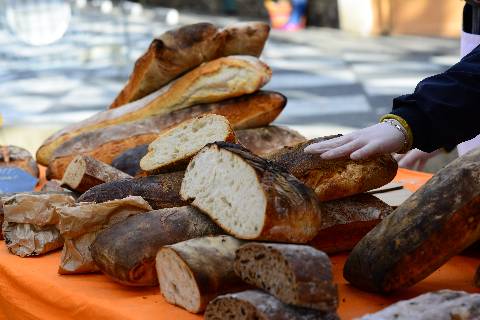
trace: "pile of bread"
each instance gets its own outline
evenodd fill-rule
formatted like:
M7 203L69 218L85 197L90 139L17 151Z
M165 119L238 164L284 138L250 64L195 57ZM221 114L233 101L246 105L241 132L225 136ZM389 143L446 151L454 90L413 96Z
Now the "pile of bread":
M399 232L413 231L412 227L394 214L398 210L409 219L418 214L426 204L417 199L391 213L393 209L367 192L390 182L396 174L397 164L389 154L358 162L349 159L323 160L318 155L303 153L304 148L310 144L330 137L308 140L293 130L270 125L284 108L287 99L278 92L259 91L271 78L270 68L258 59L269 33L269 27L262 23L244 23L220 29L206 22L183 27L166 33L153 41L148 50L137 62L128 83L109 108L79 123L66 127L46 140L37 153L37 161L48 168L48 183L41 193L16 194L1 198L0 211L4 219L2 231L7 246L12 253L22 256L40 255L63 247L59 270L61 274L102 272L117 282L130 286L159 286L167 301L195 313L204 312L207 319L337 319L338 295L327 254L355 249L345 267L347 280L364 289L385 292L411 284L412 280L395 278L395 286L386 281L399 258L407 258L394 247L387 262L376 256L381 240L395 237L378 226L366 237L367 233L385 218L381 224L396 221ZM439 261L424 264L421 271L412 271L417 281ZM373 273L369 269L376 260L388 266ZM426 192L443 188L442 182L436 181ZM431 196L420 193L419 200ZM371 241L378 242L373 250Z

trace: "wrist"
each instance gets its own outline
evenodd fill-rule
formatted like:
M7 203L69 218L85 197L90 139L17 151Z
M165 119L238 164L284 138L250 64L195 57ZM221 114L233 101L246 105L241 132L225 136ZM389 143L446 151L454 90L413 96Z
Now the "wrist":
M399 153L405 153L409 151L412 147L413 143L413 135L411 130L407 122L402 118L396 115L392 114L387 114L380 119L380 123L385 123L394 127L400 132L401 132L404 138L404 143L402 149L397 152Z

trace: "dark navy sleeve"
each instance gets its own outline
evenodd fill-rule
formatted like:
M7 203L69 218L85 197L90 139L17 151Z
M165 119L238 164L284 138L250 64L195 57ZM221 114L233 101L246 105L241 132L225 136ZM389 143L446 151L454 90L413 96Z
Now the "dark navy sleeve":
M430 152L442 147L448 150L453 149L457 144L471 139L480 133L480 45L459 62L443 73L425 79L418 84L413 94L405 95L394 99L392 113L403 118L409 125L412 131L413 139L413 147L426 152Z

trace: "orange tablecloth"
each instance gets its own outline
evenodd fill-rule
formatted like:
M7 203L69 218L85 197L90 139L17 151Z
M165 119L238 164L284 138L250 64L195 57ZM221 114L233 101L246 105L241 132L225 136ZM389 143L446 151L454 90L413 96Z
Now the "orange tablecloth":
M134 319L200 319L200 316L193 315L179 308L167 304L160 295L158 288L143 289L129 288L116 284L100 274L92 275L62 276L57 274L59 252L36 258L22 258L9 254L5 246L0 244L0 318L11 319ZM399 300L413 297L425 292L447 288L472 292L480 292L480 290L473 287L472 280L476 268L480 263L480 255L476 257L457 256L429 277L415 286L398 294L386 297L362 292L348 285L341 275L347 254L332 256L335 279L339 286L340 300L339 316L343 319L348 319L381 309ZM395 180L404 182L410 190L415 190L429 179L431 175L405 170L400 170Z

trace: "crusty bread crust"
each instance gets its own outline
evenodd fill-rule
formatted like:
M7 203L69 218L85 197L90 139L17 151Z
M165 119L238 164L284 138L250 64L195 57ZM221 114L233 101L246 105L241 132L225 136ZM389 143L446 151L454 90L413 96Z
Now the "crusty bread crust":
M269 33L269 26L262 22L237 23L221 30L209 23L200 23L184 26L168 31L152 41L146 53L137 60L129 80L109 108L115 108L144 97L160 88L179 76L203 63L225 56L236 55L243 55L260 56Z
M296 131L287 127L270 125L270 126L235 131L238 142L253 153L260 156L265 156L286 146L292 146L307 140L305 137Z
M108 127L83 133L65 142L56 149L48 166L47 179L61 179L69 163L77 154L85 154L106 163L111 163L113 159L127 150L142 144L148 144L157 138L159 134L184 121L202 115L213 113L224 116L228 119L234 129L241 129L261 127L269 124L280 114L286 104L286 98L279 93L268 91L260 91L253 94L226 100L216 103L198 105L185 109L175 111L166 115L154 116L138 121Z
M304 153L304 149L309 145L324 140L333 138L338 136L330 136L310 140L292 147L286 147L276 152L267 155L266 158L274 162L285 169L308 186L314 189L317 195L321 201L325 201L337 199L365 192L382 186L393 180L396 174L398 167L397 162L393 159L391 155L383 155L370 159L355 161L348 158L329 160L322 159L319 154Z
M108 110L98 113L87 119L75 124L68 126L49 137L37 151L37 161L44 165L48 165L54 151L63 143L82 133L111 126L135 121L189 107L198 104L215 102L252 93L258 90L270 80L271 74L270 68L255 57L247 56L230 56L205 63L162 88L141 99L114 109Z

